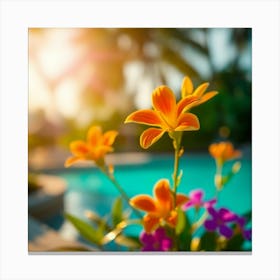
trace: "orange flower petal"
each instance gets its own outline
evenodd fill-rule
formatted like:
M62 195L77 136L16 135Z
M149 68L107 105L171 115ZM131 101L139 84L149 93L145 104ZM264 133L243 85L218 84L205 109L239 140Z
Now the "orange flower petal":
M80 157L81 156L85 156L89 151L89 149L87 145L84 141L78 140L79 141L74 141L70 143L70 149L72 153L76 156Z
M154 200L150 196L146 195L138 195L130 199L130 205L138 209L148 212L152 212L156 210L156 208Z
M90 146L96 146L100 144L102 137L102 131L101 127L97 126L92 126L89 130L87 136L87 141Z
M214 143L210 145L209 148L209 153L210 153L212 157L216 158L220 155L219 154L218 144Z
M198 120L197 116L191 113L184 113L183 115L182 113L178 120L178 125L175 131L187 131L198 130L200 127L199 118Z
M242 156L242 154L239 150L235 150L233 154L233 158L236 159L234 158L238 158Z
M207 82L205 83L204 83L197 87L193 94L194 96L201 97L204 93L208 87L209 85L209 83Z
M100 159L104 157L106 153L114 151L112 150L114 149L110 146L106 146L102 145L103 146L98 146L91 150L88 156L91 159L95 160Z
M173 203L173 199L172 194L170 190L170 186L168 180L162 179L163 180L159 180L155 185L154 190L154 195L156 199L157 213L158 216L164 218L168 216L172 208Z
M179 206L189 201L189 197L183 194L177 194L176 197L176 206Z
M237 150L234 150L233 144L229 143L224 144L226 145L224 151L222 155L225 160L230 160L241 156L241 152Z
M180 100L177 106L177 116L178 116L182 113L183 113L188 110L195 106L198 100L198 97L191 95L192 96L188 96Z
M165 131L161 129L151 128L149 128L142 133L140 137L140 144L142 148L146 149L148 148L157 141L161 138Z
M115 139L118 134L118 132L114 130L110 131L108 131L104 134L103 139L103 144L109 146L110 146L114 143Z
M165 179L161 179L155 184L154 191L154 195L158 201L165 203L171 203L172 201L172 194L171 194L169 181Z
M157 228L160 222L160 218L152 215L150 214L148 214L144 216L143 220L143 224L144 228L147 233L150 233Z
M191 94L192 94L193 90L193 84L191 80L187 75L183 80L181 90L182 99L183 98Z
M160 86L155 89L152 94L152 101L154 109L162 113L167 119L171 119L173 120L176 116L175 117L176 111L176 99L174 94L171 89L166 86Z
M170 214L170 215L166 220L167 223L173 227L175 227L177 223L178 214L174 209Z
M216 95L219 93L216 91L212 91L210 92L209 92L203 95L200 100L196 103L195 103L193 107L196 106L200 105L200 104L204 103L215 96Z
M132 113L126 118L125 123L133 122L138 123L149 125L157 126L161 126L161 120L156 112L152 110L148 110L139 110Z
M209 152L213 158L225 161L240 157L242 154L239 150L235 150L231 142L220 142L218 143L214 143L209 146Z
M231 143L223 142L225 143L221 143L220 147L222 148L220 148L221 154L222 156L227 158L231 156L232 156L232 154L234 150L233 145Z
M84 159L80 157L70 157L65 161L64 166L64 167L68 167L72 165L76 162Z

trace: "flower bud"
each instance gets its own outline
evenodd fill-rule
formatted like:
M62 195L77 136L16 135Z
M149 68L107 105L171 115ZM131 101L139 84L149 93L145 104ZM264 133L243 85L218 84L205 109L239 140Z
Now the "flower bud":
M236 161L232 167L232 171L234 174L238 173L241 168L241 163L239 160L237 163Z

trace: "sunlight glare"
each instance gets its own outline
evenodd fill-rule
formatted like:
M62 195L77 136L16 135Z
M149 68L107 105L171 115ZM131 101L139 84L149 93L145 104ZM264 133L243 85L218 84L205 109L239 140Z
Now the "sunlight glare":
M56 104L60 112L66 117L71 117L73 118L78 114L80 106L80 100L79 95L80 89L78 84L75 80L71 79L64 79L63 82L58 85L55 92Z

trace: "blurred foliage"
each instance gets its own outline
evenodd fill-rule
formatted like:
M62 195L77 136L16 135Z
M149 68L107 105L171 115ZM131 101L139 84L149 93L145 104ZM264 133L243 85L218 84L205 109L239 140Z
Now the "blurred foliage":
M172 77L170 69L180 78L186 75L190 76L196 85L206 81L210 82L210 89L218 90L220 94L202 106L193 109L192 112L198 115L201 123L201 128L199 132L186 133L183 140L187 148L194 149L205 149L211 141L221 138L228 138L237 143L251 143L252 118L251 113L252 100L251 95L251 66L246 68L241 63L247 51L247 57L251 55L251 28L239 28L227 29L229 36L229 46L235 50L231 59L221 68L216 68L211 48L216 48L208 42L213 29L208 28L86 28L81 30L74 43L88 49L88 53L85 60L89 65L93 64L97 71L93 71L92 77L98 85L85 84L81 94L83 105L92 108L88 111L96 114L86 126L79 126L76 119L64 118L64 130L59 134L54 136L50 135L42 137L35 132L29 137L29 149L39 145L68 145L70 141L84 134L91 124L99 124L106 129L119 129L121 133L116 144L116 151L140 150L138 143L140 134L144 127L139 129L131 125L123 126L123 122L126 116L136 108L135 97L142 79L149 79L154 88L161 84L169 84ZM126 82L125 69L128 64L134 62L141 63L142 71L134 88L125 89ZM169 138L165 137L152 147L152 151L167 151L169 146ZM203 60L210 70L207 78L199 66L200 60L196 61L196 56ZM114 108L107 102L115 96L119 103L119 107ZM31 29L30 33L39 35L44 33L44 29ZM180 84L175 90L176 94L180 94ZM105 107L97 114L98 108ZM151 94L149 91L142 94ZM81 114L86 110L81 109Z
M100 216L98 213L90 211L86 211L87 220L81 219L68 213L65 213L65 217L76 229L79 233L85 243L103 251L110 251L114 250L127 251L139 250L141 245L139 240L137 236L125 233L125 229L129 227L130 225L135 223L139 224L139 221L137 221L130 219L131 211L128 211L123 208L122 198L118 197L114 202L111 208L111 212L104 217Z

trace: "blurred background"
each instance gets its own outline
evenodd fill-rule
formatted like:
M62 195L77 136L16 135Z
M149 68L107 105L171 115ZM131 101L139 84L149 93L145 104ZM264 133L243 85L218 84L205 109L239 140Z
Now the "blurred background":
M200 132L185 133L184 145L187 150L206 150L211 142L221 139L229 139L238 145L251 144L251 29L243 28L113 28L31 28L29 32L29 117L28 136L29 166L35 168L61 163L65 158L70 142L74 139L83 139L88 128L93 124L101 124L104 130L115 129L120 131L115 146L115 152L124 152L141 151L139 144L139 135L146 127L134 124L123 124L125 117L136 109L151 108L151 94L154 88L162 84L168 85L179 98L182 79L186 75L190 76L195 86L207 81L210 82L209 90L218 90L220 94L208 102L191 111L198 115L201 123ZM166 152L172 149L167 135L150 148L152 152Z
M119 194L109 181L92 166L75 166L65 170L64 162L70 154L69 143L74 140L85 139L88 128L93 125L101 125L104 131L113 129L118 130L119 134L114 144L115 152L108 160L116 166L115 173L117 179L130 197L140 193L151 194L153 186L158 179L163 177L171 179L173 164L173 150L170 139L165 135L149 149L148 154L139 146L139 136L146 126L137 124L124 124L124 120L129 114L137 109L151 108L151 93L158 86L164 84L170 87L179 99L182 80L187 74L192 80L195 87L204 82L210 82L209 90L216 90L220 93L209 101L191 110L200 118L201 130L184 133L183 144L185 153L181 160L181 167L185 171L179 189L186 193L195 188L203 188L207 199L213 198L215 191L214 183L215 163L208 153L208 145L215 141L229 140L243 153L241 170L221 193L220 206L225 206L240 214L248 213L252 205L251 159L252 99L251 91L252 67L252 38L251 29L243 28L65 28L30 28L29 33L29 97L28 120L28 173L29 251L70 250L83 250L80 243L68 243L63 239L82 240L83 244L88 244L64 218L64 212L83 218L88 210L105 217L111 211L112 203ZM230 170L230 163L225 169Z

